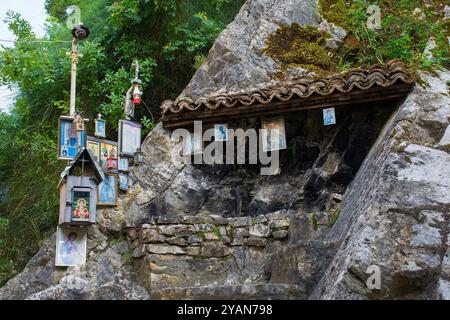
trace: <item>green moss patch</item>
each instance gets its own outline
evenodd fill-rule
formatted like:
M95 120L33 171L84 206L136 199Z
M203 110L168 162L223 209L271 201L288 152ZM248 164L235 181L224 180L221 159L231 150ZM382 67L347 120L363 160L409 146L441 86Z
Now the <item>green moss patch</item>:
M280 63L284 68L291 66L302 67L308 70L314 71L319 73L323 73L334 69L335 64L330 57L330 52L325 46L326 39L332 37L326 33L318 30L312 26L303 26L296 23L287 26L283 26L269 36L266 42L266 46L263 51L276 61Z

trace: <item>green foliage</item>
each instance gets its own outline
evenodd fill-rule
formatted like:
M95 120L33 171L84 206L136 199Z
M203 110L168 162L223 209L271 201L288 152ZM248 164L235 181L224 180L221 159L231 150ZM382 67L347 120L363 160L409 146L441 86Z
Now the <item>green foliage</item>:
M317 230L319 226L318 217L316 212L312 212L310 215L314 230L316 231Z
M131 264L133 260L133 252L131 251L128 251L124 252L121 256L125 264Z
M450 35L449 22L443 19L445 1L440 0L428 1L406 0L392 1L388 0L372 1L354 0L350 1L338 0L319 0L319 7L322 14L327 21L343 27L349 32L344 47L333 55L341 58L343 65L361 66L366 67L376 64L382 64L393 59L402 59L412 70L438 68L444 66L448 67L450 63L449 56L449 46L447 37ZM372 4L379 5L381 13L381 30L372 30L366 25L368 17L367 9ZM435 39L437 46L432 52L435 57L431 60L425 57L423 52L431 36Z
M235 15L244 1L216 0L46 0L46 9L50 16L46 24L46 36L39 40L31 29L29 23L13 12L8 12L5 21L17 39L13 47L1 47L0 52L0 84L19 86L20 92L9 115L0 112L0 187L7 186L9 196L6 202L0 204L0 285L21 269L38 248L40 243L54 231L57 223L59 196L56 188L60 173L65 163L56 160L57 120L59 116L69 112L70 61L67 55L71 46L71 35L66 26L66 8L71 5L78 5L81 10L81 21L92 30L89 38L79 43L78 47L82 57L78 60L76 109L82 111L85 117L93 119L100 111L107 121L107 137L116 141L118 120L122 117L125 94L134 75L133 61L138 60L141 67L140 77L143 82L143 104L136 109L136 119L143 124L145 135L153 128L159 114L159 105L164 99L176 97L188 83L196 69L194 65L206 54L213 41ZM87 129L93 133L93 120Z
M194 64L193 66L195 70L198 70L205 61L206 61L207 57L207 56L203 54L199 54L194 57Z
M334 225L340 215L341 211L341 209L337 207L337 208L332 209L328 212L329 216L328 217L327 226L330 228Z
M212 229L212 233L219 238L221 238L220 228L216 226Z
M324 42L332 36L323 33L310 26L300 26L296 24L281 27L268 37L264 51L275 60L281 63L284 70L290 66L299 66L312 71L321 76L340 71L345 71L352 67L369 67L375 64L383 64L394 59L399 59L404 61L413 72L419 69L428 70L450 65L448 40L449 32L449 20L443 20L444 8L445 1L430 1L425 4L421 1L402 0L398 1L328 0L319 0L319 9L322 16L329 22L342 27L349 32L343 46L335 51L326 47ZM381 30L372 30L366 25L369 18L368 7L373 4L379 5L381 14ZM434 58L430 59L423 53L430 37L434 38L437 46L432 51Z

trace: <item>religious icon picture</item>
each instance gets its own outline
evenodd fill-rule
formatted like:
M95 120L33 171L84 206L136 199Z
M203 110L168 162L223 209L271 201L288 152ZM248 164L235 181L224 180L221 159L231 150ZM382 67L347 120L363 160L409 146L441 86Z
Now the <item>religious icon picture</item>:
M117 159L118 155L117 146L118 145L113 142L107 141L102 141L100 144L100 163L99 163L102 169L117 169Z
M73 266L82 265L86 263L87 242L87 233L86 229L80 228L61 227L57 226L56 253L55 266Z
M90 204L90 189L84 188L80 188L74 187L72 191L72 221L85 221L89 222L90 218L89 206Z
M136 122L128 120L119 120L119 147L120 155L123 156L133 157L137 149L141 147L141 137L142 125Z
M100 118L100 116L99 114L99 118L98 118L94 120L95 126L95 128L94 135L98 137L106 137L106 121Z
M280 117L281 118L266 119L262 121L262 129L263 129L262 133L263 151L266 152L279 150L286 149L286 139L284 118Z
M127 175L123 174L119 174L119 189L125 191L129 189L129 180Z
M104 205L106 206L111 205L113 206L117 204L117 198L118 178L117 174L105 173L105 178L102 183L99 184L98 188L97 205Z
M333 125L336 124L335 108L327 108L327 109L323 109L323 118L324 124L325 126L329 125Z
M74 117L64 116L60 116L58 123L58 160L72 160L81 148L85 146L85 131L76 131L77 127L74 121Z
M118 169L119 171L128 172L129 170L129 162L128 158L124 157L119 157L118 162Z
M99 163L100 155L100 143L96 141L90 140L88 137L87 144L87 148L90 152L94 158L97 163Z
M118 167L118 163L117 158L108 158L107 161L107 168L110 169L117 169Z
M215 141L228 141L228 137L227 124L216 124L214 125L215 133Z

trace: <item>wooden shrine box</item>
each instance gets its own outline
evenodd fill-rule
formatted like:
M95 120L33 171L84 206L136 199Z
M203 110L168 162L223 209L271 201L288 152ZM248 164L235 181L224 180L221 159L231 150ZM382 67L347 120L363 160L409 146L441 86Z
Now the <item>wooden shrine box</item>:
M59 225L86 225L95 223L96 219L97 188L104 178L104 174L92 154L86 148L82 148L61 174L61 179L58 186L60 190L60 202Z

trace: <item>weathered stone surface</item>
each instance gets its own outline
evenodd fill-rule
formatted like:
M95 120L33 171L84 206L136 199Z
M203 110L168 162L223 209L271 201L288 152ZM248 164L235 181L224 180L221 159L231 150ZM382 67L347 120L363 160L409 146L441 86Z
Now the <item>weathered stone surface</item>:
M224 217L219 215L210 215L211 219L212 217L213 224L218 225L226 225L228 224L228 220Z
M267 245L267 239L263 238L249 237L246 241L246 245L248 246L252 246L263 247Z
M186 225L181 224L177 225L164 225L158 226L159 232L164 235L171 236L176 236L174 235L183 236L187 236L192 234L197 231L195 230L197 229L190 225Z
M177 255L187 253L181 247L173 245L157 244L149 244L147 245L146 246L146 250L151 253L158 254L172 254Z
M336 251L335 244L321 241L302 241L295 245L282 246L279 250L275 251L268 260L264 268L265 272L268 276L271 283L295 283L301 286L305 293L310 293L323 274L328 264L332 259Z
M201 249L201 256L206 257L214 257L221 258L226 256L230 254L230 251L228 247L220 243L214 242L206 242Z
M252 224L252 220L251 217L242 217L234 220L233 223L232 223L234 227L246 227L251 225Z
M212 224L195 224L194 227L195 232L211 232L213 231L215 226Z
M145 228L140 230L139 234L139 238L140 242L145 243L160 243L165 241L165 237L158 232L158 231L154 229Z
M192 235L187 238L187 243L193 244L195 243L199 243L203 241L204 240L200 237L196 235Z
M186 248L186 251L187 255L192 256L198 256L200 254L200 250L201 248L199 246L195 247L190 246Z
M279 220L284 219L287 217L287 213L286 210L281 210L267 214L267 219L272 220Z
M252 225L249 229L249 234L250 236L261 237L265 238L270 236L271 232L270 228L268 227L264 224L254 224L256 225Z
M61 268L54 267L55 251L55 236L47 240L39 251L28 264L23 272L18 276L10 280L5 286L0 289L0 299L62 300L95 299L149 299L147 291L142 287L131 281L129 266L123 264L121 257L115 250L108 249L96 255L95 259L88 259L87 264L79 267Z
M310 0L295 1L291 0L284 1L272 0L259 0L257 1L246 1L235 19L219 36L210 51L207 60L195 74L181 96L190 96L194 100L201 96L205 96L215 93L227 91L236 92L243 90L249 90L271 81L279 66L269 57L262 53L267 36L281 25L288 25L294 23L318 25L318 15L316 9L316 1Z
M233 238L242 238L247 237L249 236L249 232L247 228L234 228L233 231L233 235L232 233Z
M228 300L264 300L271 296L272 299L287 300L296 300L305 298L302 288L300 286L283 284L258 284L254 285L236 285L214 286L202 286L173 288L166 288L159 290L152 291L151 298L155 299L169 300L174 299L186 299L205 300L215 298L213 299Z
M166 215L164 216L160 216L155 219L158 224L176 224L180 222L180 218L178 216L174 215Z
M285 228L289 226L289 222L287 220L283 219L278 219L276 220L271 220L269 224L269 226L272 230L273 229Z
M219 236L214 233L207 232L206 234L205 232L204 239L206 241L215 241L219 240Z
M187 246L188 243L187 242L185 239L177 237L174 237L166 239L166 242L171 245L182 246Z
M450 99L446 83L450 77L450 72L442 72L439 77L421 76L431 85L427 88L416 87L389 122L373 150L359 171L351 188L343 200L342 212L327 238L344 242L313 294L312 298L331 299L408 298L437 298L439 293L444 298L447 286L444 279L440 279L441 270L445 270L441 256L446 250L445 238L448 228L448 219L447 208L450 203L448 168L450 159L448 153L429 147L439 142L450 120ZM369 290L364 284L369 275L365 272L370 265L380 266L382 277L381 290Z
M283 239L287 237L285 236L287 236L289 232L286 230L277 230L272 233L272 237L275 239Z

